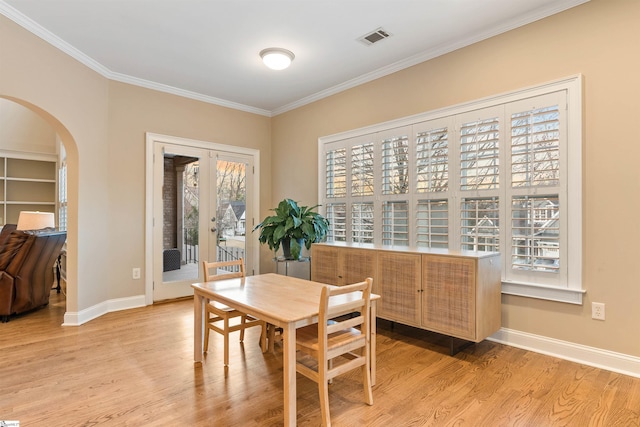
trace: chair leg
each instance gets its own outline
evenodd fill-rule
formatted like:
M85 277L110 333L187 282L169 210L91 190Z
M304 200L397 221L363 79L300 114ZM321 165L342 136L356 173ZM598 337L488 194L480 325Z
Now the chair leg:
M224 366L228 366L229 364L229 318L225 316L224 321Z
M260 339L260 344L262 352L265 353L267 352L267 326L266 322L262 322L262 328Z
M242 315L241 318L242 329L240 331L240 342L242 342L244 341L245 327L246 319L246 315Z
M370 349L368 345L362 350L365 354L366 360L365 364L362 366L363 378L364 391L365 395L365 400L368 405L373 405L373 400L371 384L372 383L371 378Z
M368 405L373 405L373 401L371 385L371 375L369 366L366 364L362 366L363 376L364 391L365 395L365 400Z
M321 409L322 419L322 425L326 427L330 427L331 426L329 406L328 385L328 381L325 376L319 376L318 381L319 397Z
M205 322L204 344L204 353L208 352L209 338L210 329L209 316L210 315L206 314L207 318Z
M275 348L275 341L274 343L275 337L275 325L271 324L268 324L267 328L268 338L268 351L273 352L274 352Z

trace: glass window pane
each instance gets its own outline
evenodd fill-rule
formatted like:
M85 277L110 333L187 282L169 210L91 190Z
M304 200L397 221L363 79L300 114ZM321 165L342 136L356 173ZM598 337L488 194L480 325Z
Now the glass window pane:
M559 199L558 195L546 196L517 196L512 198L512 216L511 220L512 240L512 247L511 264L512 268L518 270L558 272L560 265L560 237L559 228L560 216Z
M351 231L352 242L361 243L373 243L374 239L374 218L373 203L354 203L352 206Z
M511 120L511 179L513 187L544 186L556 186L559 182L560 125L558 105L513 114Z
M374 194L374 167L373 142L352 147L351 152L351 191L352 195L362 196Z
M448 190L448 132L447 128L442 128L418 133L416 141L416 190L418 193L431 192L440 192Z
M497 117L490 119L480 120L463 124L460 131L460 190L498 189L499 177L499 122Z
M448 248L448 204L447 200L421 200L417 202L416 223L417 247Z
M326 197L331 198L341 198L346 196L346 149L342 148L334 150L328 151L326 155Z
M394 201L392 202L383 202L383 227L382 232L384 245L409 246L409 220L408 203L405 201Z
M476 199L463 199L461 205L461 250L484 251L499 251L499 204L497 199L493 198L480 198Z
M329 229L327 237L327 241L346 242L346 204L342 203L331 203L327 205L327 219L329 222Z
M399 137L395 137L387 139L382 142L382 194L406 194L409 190L408 148L409 144L407 135Z

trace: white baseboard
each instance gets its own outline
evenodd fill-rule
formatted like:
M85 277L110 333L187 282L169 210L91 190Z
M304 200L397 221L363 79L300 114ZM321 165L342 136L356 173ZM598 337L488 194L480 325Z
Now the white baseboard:
M64 321L63 326L78 326L103 315L107 313L117 311L141 307L145 307L145 294L131 297L114 299L103 302L78 312L66 312L64 316Z
M487 339L496 342L567 360L627 375L640 378L640 358L610 351L559 340L509 329L502 328Z

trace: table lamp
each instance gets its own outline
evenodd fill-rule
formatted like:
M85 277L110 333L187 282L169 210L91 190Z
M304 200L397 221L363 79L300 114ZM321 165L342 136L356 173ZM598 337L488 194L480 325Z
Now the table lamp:
M27 211L21 211L19 215L17 226L17 230L38 230L46 228L55 228L54 213L49 212Z

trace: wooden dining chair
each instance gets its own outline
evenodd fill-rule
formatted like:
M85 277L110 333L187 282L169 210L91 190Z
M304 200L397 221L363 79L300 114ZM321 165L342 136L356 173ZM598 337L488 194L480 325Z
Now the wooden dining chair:
M236 331L240 331L240 342L243 342L244 338L245 329L256 326L262 327L260 343L262 351L266 352L267 348L266 337L267 337L266 324L264 321L255 318L239 310L233 309L215 301L211 301L206 306L206 313L207 324L205 329L204 350L206 353L208 349L210 329L224 336L224 365L228 367L229 361L229 333ZM244 260L241 258L233 261L215 262L203 261L204 277L205 282L215 281L233 278L245 278ZM240 318L239 323L231 325L231 319Z
M272 324L267 323L267 339L268 351L275 352L275 343L282 343L283 339L283 329Z
M319 307L318 324L307 326L297 330L297 345L298 355L296 365L297 372L318 383L323 426L331 426L328 393L328 384L334 377L360 367L362 371L365 399L368 405L373 405L370 370L370 297L372 278L367 278L364 282L338 287L326 287L322 289Z

